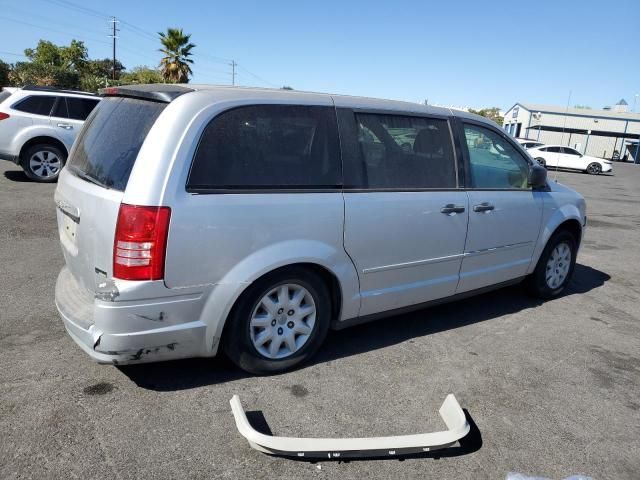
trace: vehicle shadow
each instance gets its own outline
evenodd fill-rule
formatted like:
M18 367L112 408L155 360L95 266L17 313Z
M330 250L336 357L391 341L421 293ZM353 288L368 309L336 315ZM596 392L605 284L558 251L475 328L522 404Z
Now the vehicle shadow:
M18 182L33 182L26 175L23 170L8 170L4 172L5 179L6 178L11 181Z
M330 331L318 354L310 361L311 365L324 363L342 358L391 346L411 339L494 319L535 307L542 304L542 300L528 296L520 284L447 304L440 305L410 313L390 317L374 322L338 331ZM237 368L222 354L215 358L205 359L191 359L157 363L121 366L117 367L139 387L156 391L175 391L223 383L251 376ZM573 280L563 296L586 293L601 286L612 277L606 273L585 265L576 264ZM388 328L392 321L394 328Z

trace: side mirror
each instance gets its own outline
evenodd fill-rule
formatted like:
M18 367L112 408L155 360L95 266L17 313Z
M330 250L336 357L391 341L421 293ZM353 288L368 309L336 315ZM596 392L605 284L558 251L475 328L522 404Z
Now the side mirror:
M534 164L530 166L528 177L528 184L534 188L540 188L546 186L547 178L547 170L542 166L538 164Z

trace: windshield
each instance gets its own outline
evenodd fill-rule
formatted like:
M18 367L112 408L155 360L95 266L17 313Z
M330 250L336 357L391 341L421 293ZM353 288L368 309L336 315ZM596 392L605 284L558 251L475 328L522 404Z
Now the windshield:
M110 189L124 191L139 151L150 129L167 104L136 99L116 97L109 97L102 100L86 121L78 139L75 151L69 165L70 170L82 178Z

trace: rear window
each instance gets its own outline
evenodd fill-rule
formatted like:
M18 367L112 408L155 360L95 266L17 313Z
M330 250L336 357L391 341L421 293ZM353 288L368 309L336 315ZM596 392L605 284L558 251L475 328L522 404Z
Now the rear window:
M15 110L38 115L49 116L56 98L55 96L30 96L10 107Z
M211 121L204 131L193 162L187 186L188 191L240 189L317 189L335 188L341 184L341 171L337 127L334 110L330 107L312 106L257 105L237 108L223 113Z
M107 188L124 191L139 151L151 127L167 104L127 98L110 97L103 99L87 120L77 140L75 151L69 165L70 170L84 178Z

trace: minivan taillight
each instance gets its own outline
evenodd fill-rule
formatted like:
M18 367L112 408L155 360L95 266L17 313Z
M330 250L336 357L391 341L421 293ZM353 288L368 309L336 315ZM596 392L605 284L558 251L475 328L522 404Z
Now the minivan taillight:
M114 243L113 266L113 277L128 280L160 280L164 278L164 269L166 246L171 211L169 207L140 206L121 204L118 215Z
M6 113L2 112L0 112L0 121L5 119L10 118L10 115Z

